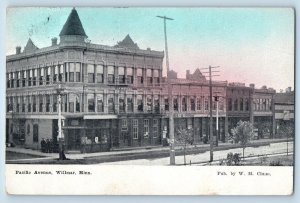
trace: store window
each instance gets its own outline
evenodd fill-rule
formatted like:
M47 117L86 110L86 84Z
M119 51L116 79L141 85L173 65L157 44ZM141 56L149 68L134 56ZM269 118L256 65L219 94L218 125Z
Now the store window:
M153 119L153 138L157 138L158 136L158 119Z

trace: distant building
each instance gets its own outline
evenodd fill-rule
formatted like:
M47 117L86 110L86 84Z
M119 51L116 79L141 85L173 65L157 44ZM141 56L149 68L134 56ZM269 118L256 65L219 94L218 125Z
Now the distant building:
M285 93L276 93L274 97L275 108L275 112L276 132L276 137L284 138L288 135L290 137L294 135L295 115L295 96L294 91L291 90L291 88L288 88Z
M209 132L209 82L198 68L192 75L188 70L185 78L177 78L176 71L170 71L172 91L172 100L169 102L167 86L162 75L162 70L164 54L162 51L142 50L128 35L114 46L94 44L89 41L79 18L77 11L73 8L59 35L59 43L57 38L53 38L49 47L37 48L30 38L22 52L21 47L16 47L16 54L6 56L7 85L6 94L6 141L34 149L39 149L41 138L51 138L57 141L58 129L58 83L63 88L62 103L63 132L65 140L66 149L78 151L82 148L82 140L86 140L89 145L86 150L90 152L97 151L106 151L116 148L120 148L162 145L164 139L169 137L168 113L171 108L174 112L174 119L176 128L180 126L193 129L195 143L204 143L208 140ZM213 81L213 96L219 97L219 129L218 140L225 142L232 129L239 120L249 120L257 127L258 139L273 137L275 128L274 101L275 90L269 89L255 89L254 85L248 87L240 83L229 83L225 81ZM216 101L213 101L213 117L214 135L216 135Z

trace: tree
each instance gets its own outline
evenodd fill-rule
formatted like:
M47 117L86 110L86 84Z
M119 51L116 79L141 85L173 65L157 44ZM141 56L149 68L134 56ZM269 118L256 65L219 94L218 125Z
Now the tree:
M234 143L238 143L242 146L243 150L243 160L244 158L244 152L247 145L253 137L254 135L253 129L253 125L248 121L239 121L237 124L237 126L231 130L232 134L232 136Z
M193 144L194 139L193 136L193 131L192 129L188 129L180 127L180 128L177 129L176 134L177 134L176 138L176 142L178 142L178 143L183 145L184 153L184 163L186 166L186 148L188 144Z

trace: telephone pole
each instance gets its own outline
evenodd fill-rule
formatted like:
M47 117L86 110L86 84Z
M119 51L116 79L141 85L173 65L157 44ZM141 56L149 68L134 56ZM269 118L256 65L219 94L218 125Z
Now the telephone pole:
M212 77L215 76L220 76L218 75L212 75L212 72L215 73L216 73L220 71L213 71L211 69L219 68L219 66L213 67L209 66L208 68L204 68L202 69L206 69L210 70L207 72L201 72L204 73L208 73L209 75L209 94L210 100L209 98L210 104L210 109L209 107L210 115L209 125L210 143L210 162L214 161L213 160L214 141L213 130L213 118L212 114L213 104L212 87ZM216 139L218 139L217 135L216 134Z
M170 72L169 65L168 47L167 40L166 21L167 20L174 20L174 19L164 16L156 16L159 18L163 19L164 24L164 28L165 46L166 59L167 75L167 86L168 92L169 110L169 129L170 147L170 165L175 165L175 144L174 125L174 121L173 108L171 83L170 79L169 70Z

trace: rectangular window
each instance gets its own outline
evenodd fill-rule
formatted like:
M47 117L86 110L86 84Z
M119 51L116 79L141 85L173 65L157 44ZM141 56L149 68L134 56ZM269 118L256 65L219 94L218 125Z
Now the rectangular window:
M204 106L205 104L205 109L206 111L209 110L209 103L207 99L205 99Z
M97 77L96 75L97 79L97 83L103 83L103 76L104 70L103 69L103 65L97 65L96 67L96 71Z
M164 97L164 107L165 111L169 111L169 101L168 97Z
M43 68L40 68L39 71L39 85L43 85L44 75L44 73Z
M33 69L32 72L33 76L32 77L32 82L33 86L36 86L37 80L37 69Z
M153 138L157 138L158 136L158 120L157 119L153 119Z
M50 95L46 95L46 112L50 112Z
M26 85L26 79L27 79L26 75L26 71L22 71L22 87L25 87Z
M138 70L137 68L137 76L138 84L143 84L143 70L139 68Z
M229 98L228 101L228 111L232 111L233 107L232 109L232 98Z
M97 112L104 112L104 104L103 95L102 94L98 94L97 97Z
M195 99L194 98L190 98L191 110L191 111L195 111Z
M153 70L153 78L154 76L153 82L155 85L159 85L159 71L157 70Z
M197 100L197 111L200 111L202 108L202 99L201 98L197 98L196 102Z
M108 66L107 69L108 77L107 75L108 84L114 84L115 80L114 82L115 79L114 74L114 66Z
M141 95L137 95L137 111L139 112L143 112L143 96Z
M51 83L50 82L51 68L50 67L46 67L45 69L46 79L46 83L47 85Z
M160 107L159 99L158 95L155 95L154 98L154 111L155 113L159 113Z
M8 73L7 76L7 88L10 88L11 84L11 80L10 82L11 78L11 73Z
M19 112L20 110L20 97L16 97L16 102L17 100L16 104L17 102L16 107L16 112Z
M17 81L16 87L20 87L20 73L19 70L16 74L16 83Z
M249 111L249 100L247 99L245 99L245 111Z
M22 96L22 112L25 112L26 104L26 97L24 96Z
M89 94L87 95L88 103L88 112L95 112L95 101L94 94Z
M62 81L64 70L64 66L63 65L59 65L59 70L58 71L59 73L58 78L59 82L63 82Z
M113 94L109 94L108 97L108 113L115 113L114 102L114 95Z
M43 112L43 96L41 95L39 95L39 112Z
M238 111L238 99L235 99L234 102L234 111Z
M53 95L53 104L52 109L53 107L53 112L57 112L57 106L58 102L57 104L58 100L58 96L57 95Z
M32 82L32 70L28 70L28 77L29 75L28 80L28 86L31 86Z
M64 63L67 65L65 66L64 66L65 80L66 83L68 80L68 75L69 69L68 71L69 67L68 65L67 67L68 63Z
M54 68L53 81L53 82L57 82L58 80L58 75L59 69L58 71L58 66L55 66Z
M178 98L173 98L173 107L174 111L178 111Z
M152 69L147 69L146 73L147 75L147 83L148 85L152 85L153 81L152 74Z
M144 119L144 137L148 137L149 135L149 119Z
M133 127L133 139L138 139L138 119L133 119L133 125L132 123Z
M119 81L120 84L124 84L125 82L125 71L124 67L118 67L118 71Z
M124 113L125 111L125 102L124 95L123 95L119 97L119 111L120 113Z
M127 83L129 84L133 84L133 68L127 68Z
M31 112L31 105L32 101L31 100L31 96L27 96L27 111L30 112Z
M94 83L95 81L95 74L94 65L90 64L88 64L87 67L88 81L88 83Z
M36 96L33 96L33 98L32 105L33 103L32 110L34 112L36 112L36 104L37 106L36 100Z
M74 102L73 101L69 101L69 111L70 113L74 113Z
M75 66L75 76L76 82L80 82L81 80L81 73L80 68L81 70L80 65L80 63L76 63Z
M15 80L14 82L15 77L15 73L11 73L11 88L14 88L14 84Z
M127 111L129 112L133 112L133 96L131 95L127 95Z
M182 100L182 111L187 111L187 104L186 97L183 97Z
M244 102L243 98L240 98L240 111L243 111L244 109Z
M69 82L74 82L74 77L75 67L75 63L69 63Z

